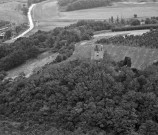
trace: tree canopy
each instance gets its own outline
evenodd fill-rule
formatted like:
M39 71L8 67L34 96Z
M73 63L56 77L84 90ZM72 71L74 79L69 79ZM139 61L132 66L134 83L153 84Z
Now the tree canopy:
M14 82L1 82L0 87L0 116L6 117L23 124L23 129L21 126L21 132L29 132L25 130L26 126L24 123L29 123L29 125L33 125L37 124L40 126L49 125L49 127L46 131L52 126L57 129L63 130L62 134L66 131L70 134L76 135L84 134L82 135L90 134L88 135L94 134L95 135L99 134L122 135L132 135L136 134L141 135L148 135L146 134L156 135L158 132L157 128L158 124L158 101L157 84L158 76L157 78L158 69L155 65L142 71L134 70L125 65L120 67L118 64L110 60L106 60L95 62L96 61L78 60L67 62L59 65L61 66L53 66L50 68L45 68L44 70L28 79L20 78ZM27 126L27 128L31 128L31 126ZM53 129L52 133L54 133Z
M149 32L142 34L144 35L139 35L133 36L135 35L130 35L122 36L124 35L118 36L117 36L109 38L103 38L97 41L97 43L105 44L109 44L112 43L114 45L120 45L129 46L140 47L144 47L142 46L149 48L156 48L157 50L158 46L158 30L154 30Z
M66 7L66 11L70 11L84 9L99 7L112 5L110 4L113 2L119 2L115 0L59 0L58 3L60 7Z

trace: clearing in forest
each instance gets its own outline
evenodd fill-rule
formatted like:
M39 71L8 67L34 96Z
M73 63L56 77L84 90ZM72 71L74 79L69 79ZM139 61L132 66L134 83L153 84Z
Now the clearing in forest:
M135 68L139 69L143 69L152 64L156 60L158 60L158 49L151 49L143 47L138 47L120 46L116 46L111 44L109 45L104 45L104 47L105 53L109 54L115 61L119 61L123 60L126 56L131 58L132 62L132 67ZM78 44L76 44L76 49L72 58L91 58L92 46L95 43L92 41L85 41ZM105 56L104 59L106 59Z

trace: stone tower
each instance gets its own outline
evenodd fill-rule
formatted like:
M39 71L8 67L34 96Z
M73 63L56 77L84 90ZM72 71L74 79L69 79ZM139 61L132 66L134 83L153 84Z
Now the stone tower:
M93 45L91 53L91 60L98 60L103 59L104 55L104 51L103 46L104 45L97 44Z

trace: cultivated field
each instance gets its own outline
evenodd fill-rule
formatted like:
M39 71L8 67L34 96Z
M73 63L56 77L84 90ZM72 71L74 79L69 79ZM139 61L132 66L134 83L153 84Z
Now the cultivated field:
M73 11L69 12L60 12L58 9L58 5L56 0L48 0L37 5L35 8L33 13L34 21L36 21L36 27L35 32L38 29L47 31L52 29L56 27L60 27L69 25L76 22L76 21L84 19L90 19L101 20L108 19L112 16L116 18L118 16L124 18L131 18L135 14L142 18L145 17L157 16L158 12L158 3L152 3L136 4L132 4L118 3L110 7L103 7L90 9Z
M23 15L22 11L21 10L21 9L24 3L25 5L27 1L28 0L0 0L0 20L3 20L12 22L17 24L21 24L25 22L27 22L27 17Z

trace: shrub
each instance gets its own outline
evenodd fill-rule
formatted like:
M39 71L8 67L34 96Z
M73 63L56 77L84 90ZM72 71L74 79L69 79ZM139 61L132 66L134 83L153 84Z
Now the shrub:
M132 19L131 22L131 26L135 26L140 25L140 21L137 19Z

